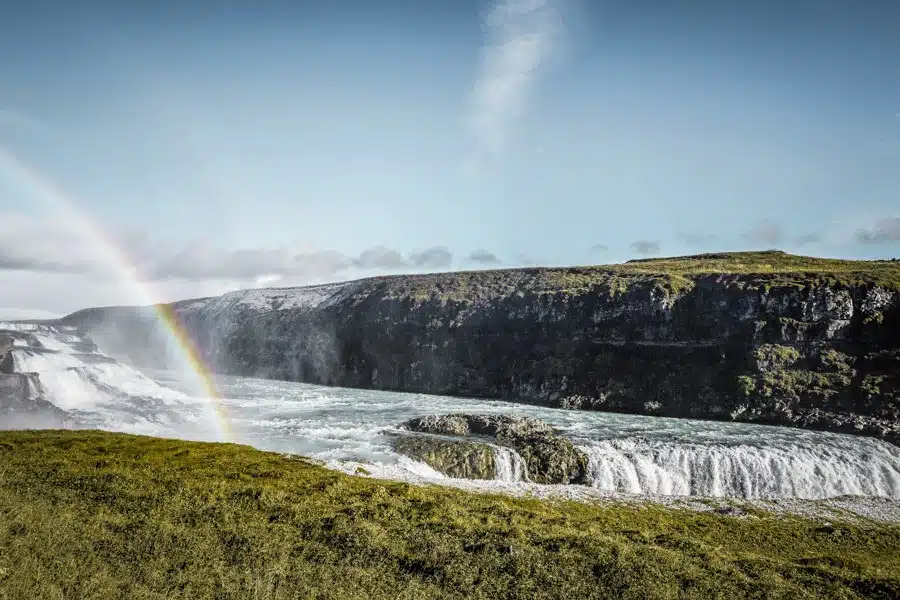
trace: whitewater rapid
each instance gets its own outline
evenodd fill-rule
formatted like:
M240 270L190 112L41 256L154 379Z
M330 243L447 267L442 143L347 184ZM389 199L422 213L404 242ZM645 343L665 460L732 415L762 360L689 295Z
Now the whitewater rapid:
M588 455L590 484L597 490L632 494L752 498L826 498L847 495L900 499L900 448L872 438L736 423L697 421L552 409L495 401L336 388L267 380L223 377L216 382L229 420L227 432L216 418L210 398L194 397L174 373L141 371L113 360L73 329L0 323L0 330L14 337L12 353L15 371L38 373L41 395L67 414L69 427L87 427L198 440L227 440L250 444L261 449L309 456L338 469L349 463L370 465L372 472L413 480L438 480L446 478L426 465L395 454L390 448L389 437L403 421L423 415L454 412L519 414L538 418L553 425ZM498 486L526 481L521 457L512 449L494 446Z

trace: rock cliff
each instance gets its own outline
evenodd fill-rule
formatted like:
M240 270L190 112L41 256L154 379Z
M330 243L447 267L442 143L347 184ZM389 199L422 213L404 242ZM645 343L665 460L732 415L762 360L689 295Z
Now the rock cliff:
M799 257L774 251L707 255L632 262L611 266L502 270L373 278L352 282L302 288L241 291L214 298L182 302L165 308L175 314L209 365L220 372L342 386L506 399L559 407L682 417L749 421L873 435L897 442L900 438L900 263L892 261L846 261ZM108 352L162 367L166 337L152 309L90 309L69 315L63 322L91 328L94 339Z

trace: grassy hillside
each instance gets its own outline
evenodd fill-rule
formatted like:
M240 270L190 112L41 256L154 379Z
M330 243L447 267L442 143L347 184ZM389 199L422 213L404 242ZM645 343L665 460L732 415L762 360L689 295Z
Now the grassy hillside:
M761 514L742 518L658 508L609 507L515 499L350 477L301 461L234 445L192 443L108 433L104 432L0 432L0 599L28 598L254 598L368 598L894 598L900 596L900 527L879 525L822 524Z
M774 251L722 253L630 261L622 264L555 268L508 269L387 277L381 278L387 286L389 295L395 297L411 296L417 298L438 297L459 300L475 300L508 295L518 292L555 293L578 293L597 288L613 294L621 293L634 283L648 283L670 291L680 292L690 289L698 278L719 275L726 282L749 288L787 286L802 286L812 283L825 283L838 286L877 285L900 291L900 261L858 261L798 256Z

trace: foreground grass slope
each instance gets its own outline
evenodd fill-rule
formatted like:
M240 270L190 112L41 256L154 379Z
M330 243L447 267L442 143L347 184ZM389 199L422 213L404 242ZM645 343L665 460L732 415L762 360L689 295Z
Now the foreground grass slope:
M82 599L133 598L726 598L897 598L900 592L900 528L880 525L823 524L764 515L739 518L651 507L595 506L516 499L350 477L301 461L236 445L192 443L109 433L103 432L0 432L0 598Z

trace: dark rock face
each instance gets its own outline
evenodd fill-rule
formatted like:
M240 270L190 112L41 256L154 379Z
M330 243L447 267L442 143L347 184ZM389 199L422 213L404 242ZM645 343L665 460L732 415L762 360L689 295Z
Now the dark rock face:
M172 306L208 363L220 372L350 387L502 399L559 407L678 417L749 421L864 434L900 442L900 286L900 267L889 263L863 263L867 271L851 276L795 272L767 274L765 261L787 260L783 254L746 258L762 262L755 274L666 275L650 270L652 266L495 271L377 278L319 287L238 292L207 300L179 303ZM65 323L90 326L96 335L123 339L123 350L141 349L143 360L164 358L154 318L120 309L95 309L67 317ZM114 344L104 342L103 347L115 354Z
M499 444L514 449L523 459L529 480L538 483L585 483L587 475L587 457L568 440L556 435L551 427L543 422L532 418L504 415L479 415L453 414L449 415L431 415L406 422L403 427L414 432L463 437L474 436L490 437ZM413 456L398 446L397 450ZM475 444L490 449L483 444Z

